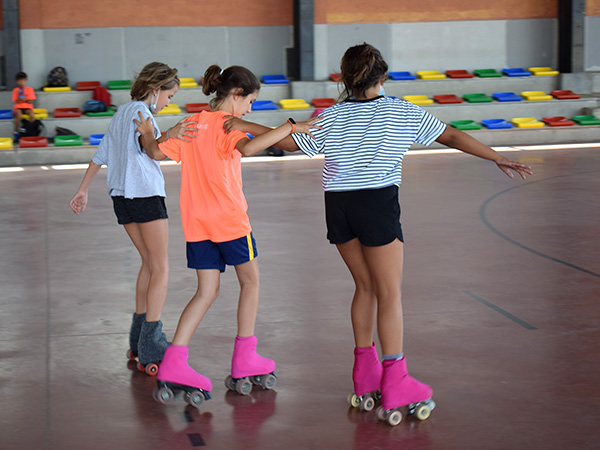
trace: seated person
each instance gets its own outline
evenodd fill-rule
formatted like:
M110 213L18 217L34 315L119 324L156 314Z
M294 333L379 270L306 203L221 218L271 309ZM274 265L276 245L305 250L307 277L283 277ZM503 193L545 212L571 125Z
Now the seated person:
M36 99L36 95L32 87L27 86L27 74L23 72L19 72L15 76L17 87L13 89L12 98L14 104L13 108L14 124L14 139L19 140L19 135L18 131L23 113L28 114L30 123L31 122L35 121L32 101Z

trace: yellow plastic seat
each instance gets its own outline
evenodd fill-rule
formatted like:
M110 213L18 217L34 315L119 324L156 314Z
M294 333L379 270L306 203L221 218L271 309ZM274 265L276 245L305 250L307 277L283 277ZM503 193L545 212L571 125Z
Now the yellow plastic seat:
M528 117L525 117L521 118L514 118L510 121L519 128L541 128L545 126L545 124L535 118Z
M308 109L310 106L305 100L301 99L282 99L281 101L280 99L280 104L283 109Z
M13 139L11 138L0 137L0 150L6 150L13 149Z
M420 79L427 80L444 79L448 76L445 74L443 74L436 70L429 70L425 71L417 71L417 77Z
M180 78L180 88L191 88L198 87L198 83L193 79L195 78Z
M67 92L71 91L71 87L67 86L61 87L50 87L46 86L42 88L44 92Z
M48 113L47 109L41 108L34 108L34 118L37 119L44 119L48 118ZM28 114L23 114L21 118L29 120L30 119Z
M434 100L430 98L425 95L406 95L401 98L404 100L410 102L416 105L429 105L434 103Z
M170 104L162 109L158 114L161 115L170 115L181 114L181 108L176 104Z
M528 70L534 74L532 75L539 76L552 76L559 75L559 71L554 70L549 67L530 67Z
M521 92L521 94L526 100L531 101L543 101L552 100L553 96L546 93L542 91L525 91Z

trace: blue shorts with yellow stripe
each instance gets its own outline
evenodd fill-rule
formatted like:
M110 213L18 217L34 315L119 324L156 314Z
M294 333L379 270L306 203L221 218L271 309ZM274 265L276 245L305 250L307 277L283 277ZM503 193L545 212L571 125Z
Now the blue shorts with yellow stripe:
M186 249L187 255L188 267L197 270L218 269L224 273L226 265L235 266L250 261L258 256L255 240L251 232L246 236L231 241L216 243L209 240L194 242L187 242Z

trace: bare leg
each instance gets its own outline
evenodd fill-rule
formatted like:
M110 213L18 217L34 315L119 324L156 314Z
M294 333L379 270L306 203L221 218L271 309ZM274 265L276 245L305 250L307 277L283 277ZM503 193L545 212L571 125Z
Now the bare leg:
M355 283L355 291L352 303L351 314L355 343L356 347L371 347L373 340L376 310L377 301L370 274L365 257L362 246L357 238L347 242L336 246L342 258L350 271Z
M138 275L136 285L136 314L142 314L147 312L147 294L150 277L150 271L148 258L148 254L138 223L132 223L124 225L125 229L141 257L141 266Z
M198 284L198 289L182 313L173 341L173 345L182 346L188 346L193 335L207 311L219 294L220 272L217 268L208 270L197 270Z
M17 132L19 128L22 116L22 112L20 109L16 109L13 111L14 121L14 132Z
M139 228L144 241L148 257L150 276L147 289L146 303L147 307L147 311L146 321L151 322L160 320L167 294L169 274L168 247L168 219L159 219L154 221L138 224Z
M235 266L236 271L240 285L240 293L238 305L237 324L238 322L238 336L243 337L248 337L254 335L255 323L258 309L259 297L259 271L257 259L252 259L251 261Z
M378 306L377 316L378 332L382 349L384 355L398 354L403 352L403 316L401 298L401 290L403 263L403 243L397 238L391 243L383 246L373 247L363 246L364 255L370 272L377 298Z

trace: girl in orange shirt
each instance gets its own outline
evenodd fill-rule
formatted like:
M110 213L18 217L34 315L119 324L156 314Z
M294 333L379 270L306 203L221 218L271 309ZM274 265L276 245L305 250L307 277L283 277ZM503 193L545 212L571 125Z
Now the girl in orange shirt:
M310 134L309 128L321 128L313 124L317 118L297 123L291 119L279 127L251 140L241 131L224 132L224 124L228 117L240 117L249 112L259 93L260 83L252 72L242 66L232 66L224 70L213 64L204 74L203 91L205 95L217 94L211 102L212 112L204 111L189 118L199 124L196 136L190 143L173 139L157 144L152 124L148 119L135 120L146 152L153 158L159 160L168 157L181 163L182 182L180 194L182 225L187 245L188 267L196 270L199 288L182 313L172 344L166 351L158 372L158 387L154 398L163 403L173 399L173 391L184 390L187 403L197 405L210 397L211 381L188 366L188 347L193 334L210 306L218 296L221 272L225 271L226 264L234 266L240 285L240 292L237 318L238 332L234 346L230 376L226 380L227 387L244 395L249 394L253 383L269 389L276 384L275 362L256 354L257 341L254 332L259 296L259 275L256 246L247 214L247 204L242 191L241 157L253 155L275 144L295 132Z

